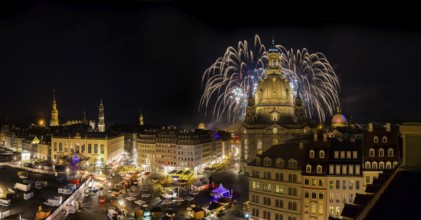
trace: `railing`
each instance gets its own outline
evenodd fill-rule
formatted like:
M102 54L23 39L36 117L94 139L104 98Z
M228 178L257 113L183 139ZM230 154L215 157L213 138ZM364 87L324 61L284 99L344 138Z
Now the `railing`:
M15 168L23 169L28 171L40 173L44 174L55 175L56 172L55 171L47 170L38 169L26 167L21 165L11 164L12 163L2 162L4 163L0 163L0 166L9 166Z

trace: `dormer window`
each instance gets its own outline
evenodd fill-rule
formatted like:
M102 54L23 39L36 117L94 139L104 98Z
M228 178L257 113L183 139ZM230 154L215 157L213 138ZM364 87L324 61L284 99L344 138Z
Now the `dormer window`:
M278 158L277 160L276 158L276 167L278 167L282 168L284 165L284 161L282 159Z
M384 150L385 149L381 148L379 150L379 157L384 157Z
M382 138L382 143L387 143L387 138L388 137L384 136Z
M322 166L321 165L317 165L317 172L318 174L322 173Z
M322 150L320 150L319 153L319 158L325 158L325 152Z
M309 156L310 158L314 158L315 151L314 150L310 150L309 152Z
M306 173L311 173L312 167L310 164L307 164L306 167Z
M278 121L278 113L277 112L273 112L272 115L272 121Z
M373 141L374 143L378 143L378 137L376 136L374 136Z
M256 160L256 165L260 165L260 158L257 157Z
M271 166L271 164L272 160L269 158L265 158L264 161L264 166Z
M370 157L374 157L375 155L375 150L372 148L370 148L369 151L369 155Z
M388 151L388 157L393 157L394 156L394 152L393 148L389 148Z
M297 162L294 160L292 159L288 161L288 167L293 169L297 168Z

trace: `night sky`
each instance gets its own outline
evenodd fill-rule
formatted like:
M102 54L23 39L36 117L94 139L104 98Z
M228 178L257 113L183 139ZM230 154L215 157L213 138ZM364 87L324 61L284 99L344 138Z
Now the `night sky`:
M252 7L245 11L216 6L208 6L208 12L195 9L173 2L148 2L126 1L120 4L106 3L99 4L65 1L57 3L53 1L22 1L11 6L1 2L0 31L0 83L1 93L0 122L32 122L41 117L49 119L53 89L55 88L60 121L71 119L81 119L85 110L89 119L97 120L99 100L103 98L107 126L114 123L135 123L139 109L144 115L146 123L195 126L205 117L197 111L201 92L201 78L204 71L231 45L236 46L239 40L253 41L255 34L259 34L266 46L274 35L277 43L289 48L300 49L305 47L311 52L319 51L324 53L334 68L341 84L340 97L344 114L356 121L421 121L421 104L418 90L420 86L421 72L420 61L421 29L399 21L379 18L367 22L363 17L351 18L337 14L332 16L289 16L266 12Z

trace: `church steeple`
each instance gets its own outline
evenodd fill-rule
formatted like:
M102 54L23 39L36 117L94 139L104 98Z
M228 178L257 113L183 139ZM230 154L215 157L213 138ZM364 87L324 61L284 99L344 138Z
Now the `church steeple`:
M280 52L278 48L276 47L274 37L273 37L271 46L269 48L267 58L268 56L268 66L266 74L281 74L280 61Z
M51 117L50 126L59 126L59 122L58 115L59 114L56 103L55 93L55 89L53 89L53 100L52 104Z
M142 115L141 111L139 111L139 115L138 122L139 125L144 125L144 121L143 114Z
M98 131L101 132L105 132L105 121L104 108L102 100L102 98L101 98L99 107L99 111L98 120L99 118L98 125Z

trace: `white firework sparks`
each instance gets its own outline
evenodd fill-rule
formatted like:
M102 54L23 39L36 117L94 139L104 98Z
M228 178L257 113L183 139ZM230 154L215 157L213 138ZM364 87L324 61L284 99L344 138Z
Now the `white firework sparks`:
M250 49L247 41L239 41L236 49L232 47L228 47L223 57L219 57L204 73L202 79L202 84L204 84L204 91L201 98L199 110L210 111L216 120L220 120L225 116L229 122L242 121L244 117L248 94L255 92L259 80L264 76L267 63L267 55L265 47L261 42L260 37L256 35L254 41L254 46ZM330 63L322 53L309 53L306 49L294 51L285 49L282 45L277 45L281 52L280 56L283 73L290 83L295 97L299 91L305 106L307 117L317 119L323 123L326 118L326 114L332 115L336 106L339 105L339 81Z

